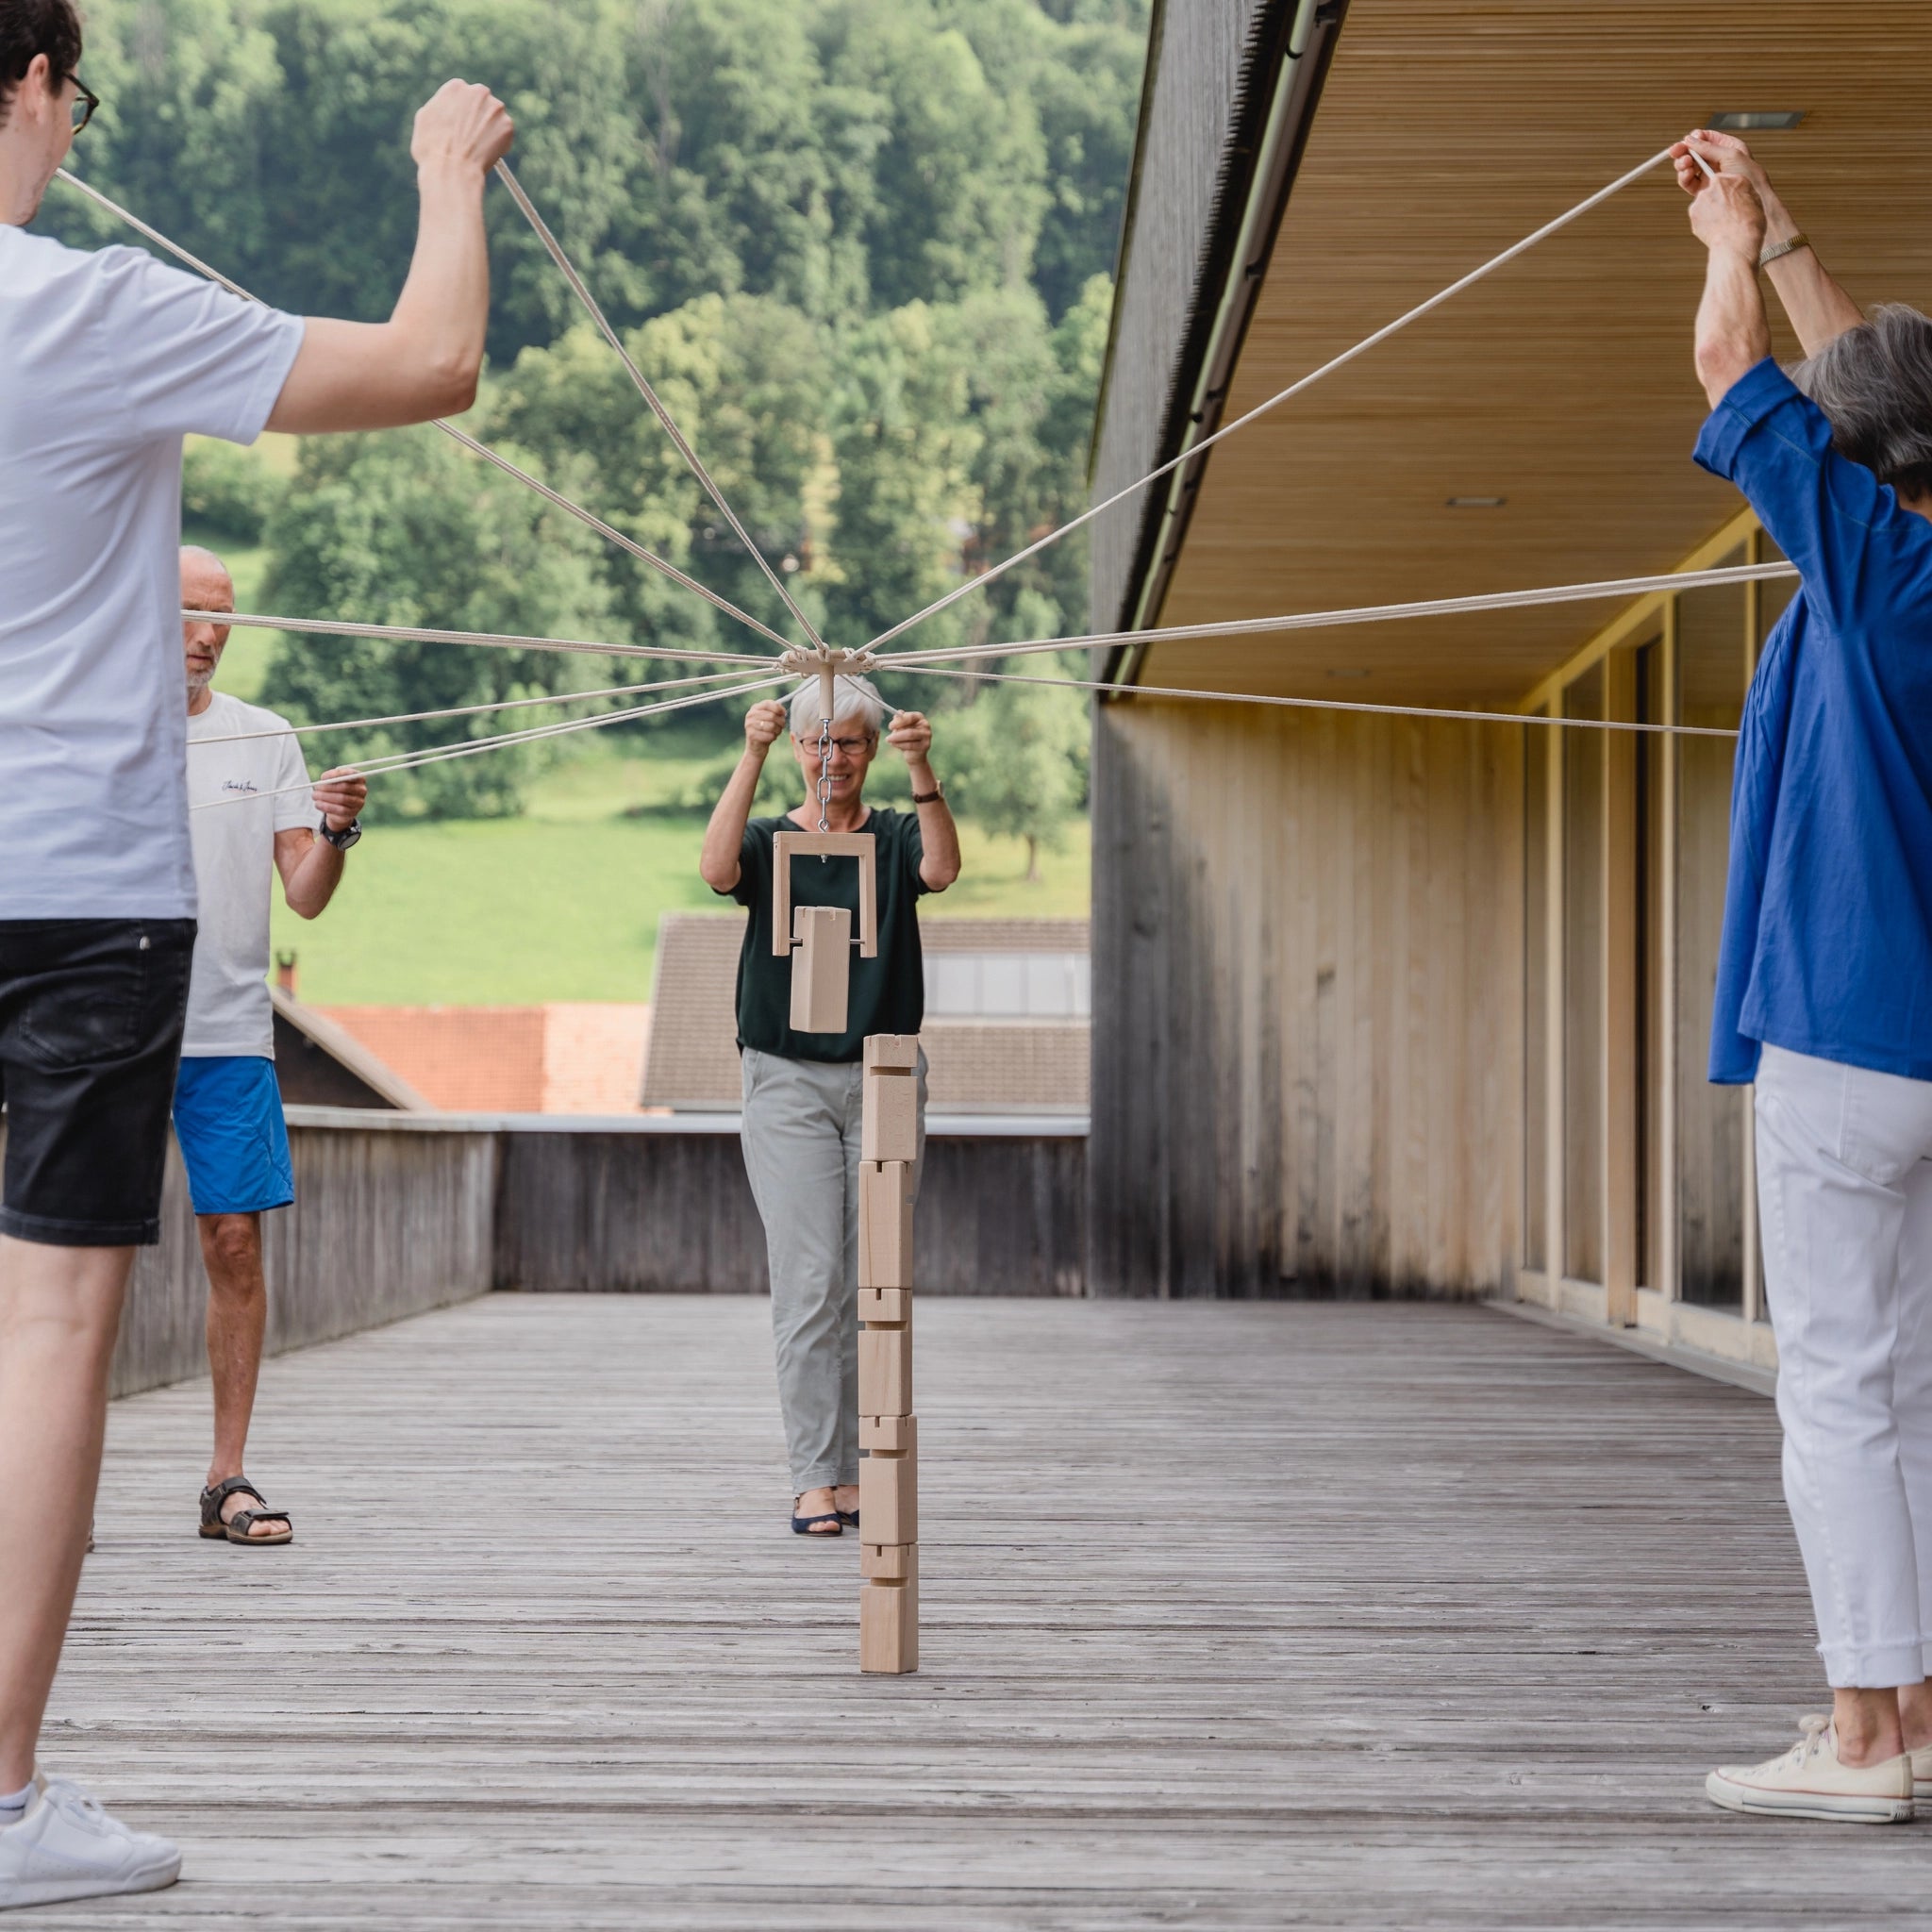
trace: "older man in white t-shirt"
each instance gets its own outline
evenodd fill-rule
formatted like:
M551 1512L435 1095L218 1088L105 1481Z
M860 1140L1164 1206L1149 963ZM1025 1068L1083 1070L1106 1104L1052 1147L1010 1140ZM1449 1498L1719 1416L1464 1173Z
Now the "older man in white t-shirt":
M74 250L25 232L95 103L80 79L83 31L74 0L0 0L0 1086L8 1114L0 1199L0 1908L154 1889L178 1874L177 1848L129 1828L36 1763L40 1731L75 1593L99 1469L110 1361L135 1245L158 1240L159 1183L188 991L196 905L186 790L186 722L177 681L180 455L185 433L251 442L265 426L298 433L386 428L466 410L479 380L490 306L483 188L513 130L490 91L452 80L418 115L411 142L422 213L408 278L386 324L305 319L242 302L136 249Z
M210 1286L206 1334L213 1394L214 1448L200 1503L200 1535L249 1547L277 1546L293 1540L290 1513L273 1508L245 1474L245 1450L263 1347L267 1305L260 1215L293 1202L292 1166L274 1060L274 1016L266 981L270 959L270 895L276 872L291 909L310 920L326 908L342 875L346 853L358 840L367 781L352 771L334 768L311 787L299 741L282 717L211 688L229 628L204 619L184 624L188 726L188 788L199 909L184 1038L172 1111ZM220 559L203 547L181 550L182 608L220 613L235 609L233 579Z

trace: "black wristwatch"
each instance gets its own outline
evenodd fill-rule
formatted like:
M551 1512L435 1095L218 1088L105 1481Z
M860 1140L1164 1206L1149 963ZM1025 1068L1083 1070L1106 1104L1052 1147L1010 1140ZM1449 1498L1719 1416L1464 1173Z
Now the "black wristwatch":
M325 815L319 824L318 832L320 837L340 852L346 852L358 842L362 835L358 817L347 827L340 831L331 829Z

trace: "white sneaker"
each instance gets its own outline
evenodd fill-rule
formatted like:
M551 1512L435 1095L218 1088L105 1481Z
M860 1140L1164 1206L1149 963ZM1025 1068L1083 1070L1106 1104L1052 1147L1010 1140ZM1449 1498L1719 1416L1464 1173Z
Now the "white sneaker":
M1849 1767L1839 1762L1834 1727L1823 1715L1803 1718L1799 1741L1785 1754L1754 1767L1722 1767L1707 1776L1706 1793L1717 1805L1741 1812L1841 1822L1880 1824L1911 1821L1914 1816L1914 1775L1909 1753L1866 1767Z
M180 1865L179 1848L160 1837L136 1832L113 1818L72 1782L35 1774L35 1795L21 1822L0 1831L0 1909L161 1889L176 1881Z
M1932 1805L1932 1746L1917 1748L1908 1754L1910 1759L1915 1798L1923 1799Z

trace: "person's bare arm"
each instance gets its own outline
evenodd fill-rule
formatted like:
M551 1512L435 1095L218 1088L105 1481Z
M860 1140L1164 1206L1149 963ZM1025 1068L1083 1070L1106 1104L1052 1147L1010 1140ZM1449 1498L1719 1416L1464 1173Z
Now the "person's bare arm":
M1697 375L1713 409L1744 374L1770 354L1772 341L1756 266L1764 233L1764 214L1754 190L1740 175L1720 175L1691 201L1690 225L1707 251L1706 285L1695 323L1695 363Z
M716 891L729 892L739 883L743 838L766 757L776 739L788 726L786 705L776 700L763 700L752 707L745 719L745 749L708 824L699 862L700 876Z
M270 430L304 433L387 428L461 413L473 405L482 366L489 303L489 270L483 216L484 190L490 171L510 145L514 130L507 110L486 87L451 80L418 113L411 151L418 166L419 228L410 272L388 323L360 324L327 318L307 320L303 343L268 422Z
M941 891L957 881L961 870L961 857L957 825L942 796L916 806L922 842L921 878L930 891ZM915 794L927 794L939 790L929 761L933 727L923 713L899 711L892 720L888 741L906 759Z
M328 906L342 876L346 855L312 831L298 827L275 833L274 851L275 862L281 876L287 904L301 919L313 920ZM343 831L355 823L367 798L367 780L354 771L339 768L324 774L314 788L315 804L332 830Z
M1777 258L1764 269L1807 357L1863 320L1862 312L1824 268L1815 246L1807 241L1805 245ZM1742 175L1756 192L1765 215L1764 245L1783 243L1801 232L1746 143L1724 132L1696 129L1673 150L1679 185L1692 196L1702 191L1707 179L1691 154L1693 149L1722 174Z

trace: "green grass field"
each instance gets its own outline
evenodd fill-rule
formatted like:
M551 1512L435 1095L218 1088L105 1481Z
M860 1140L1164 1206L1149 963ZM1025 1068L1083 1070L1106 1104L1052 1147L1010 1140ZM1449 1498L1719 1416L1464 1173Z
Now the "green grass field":
M314 1004L520 1004L557 1000L644 1000L650 997L658 920L670 909L730 909L695 874L704 817L657 807L717 758L716 741L667 735L649 758L600 749L553 772L536 788L528 815L513 820L376 826L352 856L342 888L322 920L305 924L275 901L274 943L298 953L300 996ZM1041 882L1025 882L1024 846L963 827L965 874L943 897L924 901L924 915L1084 916L1089 903L1089 841L1085 824L1075 826L1061 851L1042 855Z

